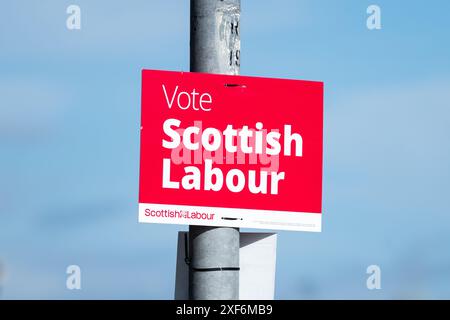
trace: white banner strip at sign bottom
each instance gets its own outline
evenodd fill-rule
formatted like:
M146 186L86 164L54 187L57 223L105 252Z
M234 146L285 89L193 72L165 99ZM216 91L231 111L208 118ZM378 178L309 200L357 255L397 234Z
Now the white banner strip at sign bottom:
M143 203L139 203L139 223L157 223L172 224L195 225L218 226L269 229L298 231L321 232L321 222L322 214L318 213L311 213L279 211L228 208L191 206Z

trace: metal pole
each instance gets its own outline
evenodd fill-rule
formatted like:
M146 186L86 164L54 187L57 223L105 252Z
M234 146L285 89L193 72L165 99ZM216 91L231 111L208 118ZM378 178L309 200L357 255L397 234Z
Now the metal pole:
M190 7L190 71L195 72L202 72L235 75L239 74L240 59L240 32L239 28L240 8L240 0L191 0ZM230 300L239 298L239 244L240 234L238 228L218 227L189 226L189 246L190 262L189 285L189 297L193 300L208 300L219 299Z

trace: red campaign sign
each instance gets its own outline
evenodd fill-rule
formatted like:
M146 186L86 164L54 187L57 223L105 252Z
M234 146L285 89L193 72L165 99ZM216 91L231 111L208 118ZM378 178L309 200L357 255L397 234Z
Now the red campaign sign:
M319 82L197 73L143 70L142 75L141 143L140 158L139 222L242 227L310 231L321 231L323 120L323 83Z

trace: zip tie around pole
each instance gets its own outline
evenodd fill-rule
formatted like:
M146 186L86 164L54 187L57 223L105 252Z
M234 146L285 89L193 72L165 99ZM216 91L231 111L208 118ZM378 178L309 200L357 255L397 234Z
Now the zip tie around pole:
M246 88L246 85L234 83L227 83L223 86L228 87L237 87Z
M199 272L217 271L240 271L240 267L220 267L202 268L197 268L191 267L192 270Z
M186 265L188 265L191 270L199 272L222 271L240 271L240 267L217 267L201 268L193 267L191 266L191 262L189 254L189 242L188 232L184 233L185 239L185 257L184 262L185 260Z

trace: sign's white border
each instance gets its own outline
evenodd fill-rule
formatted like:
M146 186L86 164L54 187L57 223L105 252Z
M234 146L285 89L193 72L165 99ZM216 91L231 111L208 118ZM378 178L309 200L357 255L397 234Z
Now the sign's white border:
M322 213L316 213L262 210L215 207L157 204L146 203L139 203L139 223L156 223L171 224L194 225L237 227L264 229L321 232L321 223ZM179 215L172 217L160 213L167 212L176 212L174 211L190 214L196 212L203 214L203 217L210 217L214 215L212 219L185 218ZM148 211L159 212L157 216L149 216Z

